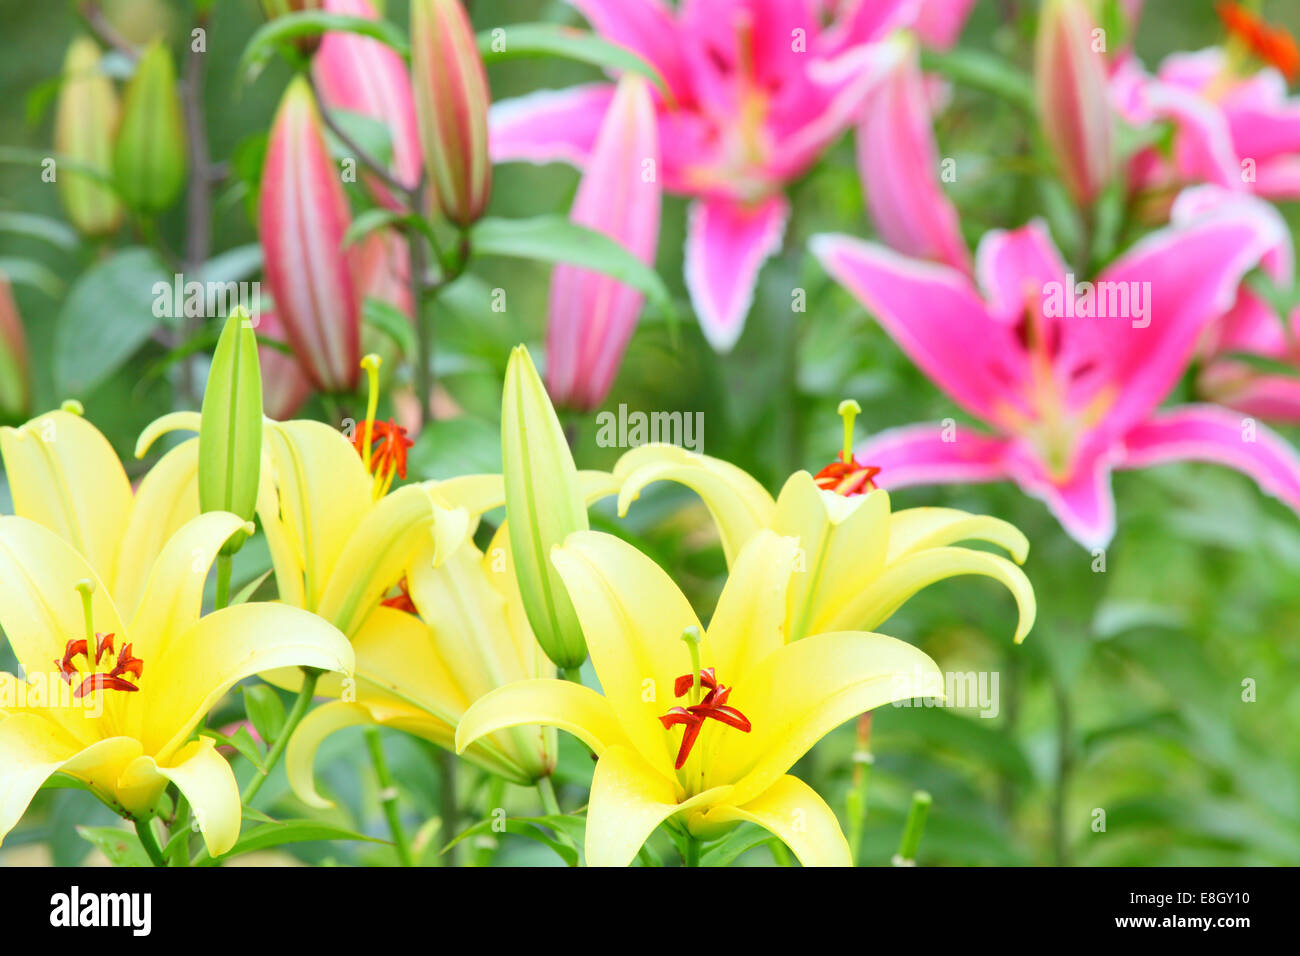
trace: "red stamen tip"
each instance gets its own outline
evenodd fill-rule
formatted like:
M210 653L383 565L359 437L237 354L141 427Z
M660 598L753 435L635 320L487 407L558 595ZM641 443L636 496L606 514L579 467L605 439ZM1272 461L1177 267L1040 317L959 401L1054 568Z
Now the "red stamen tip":
M741 712L725 704L733 688L718 684L713 668L705 668L700 671L700 684L710 689L700 703L687 707L675 706L659 718L666 730L680 724L685 727L674 767L679 770L684 766L706 719L711 718L747 734L753 729L750 722ZM674 696L681 697L691 690L695 683L695 674L689 673L677 678L674 683Z
M848 461L838 460L821 469L813 478L818 487L848 497L864 494L877 488L873 478L883 470L879 467L864 465L851 455Z
M375 420L371 425L371 470L373 474L385 475L394 470L400 478L405 479L407 471L407 450L415 444L407 435L406 429L391 419L386 422ZM354 448L364 457L365 450L366 428L364 423L356 427L353 439Z

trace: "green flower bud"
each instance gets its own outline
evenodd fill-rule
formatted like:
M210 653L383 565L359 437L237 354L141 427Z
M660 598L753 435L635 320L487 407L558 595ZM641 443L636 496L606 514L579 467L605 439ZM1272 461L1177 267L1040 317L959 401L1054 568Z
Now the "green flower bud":
M113 153L115 179L120 194L130 207L144 213L156 213L167 209L179 196L184 185L186 172L186 139L172 56L160 41L155 41L143 52L126 92L122 118Z
M100 172L107 179L111 174L112 144L119 117L119 103L111 81L100 69L101 53L95 42L87 37L79 37L69 46L64 62L62 83L57 103L53 145L59 157ZM99 178L65 168L57 169L55 179L65 211L76 228L86 235L103 235L113 232L121 222L122 206L112 188Z

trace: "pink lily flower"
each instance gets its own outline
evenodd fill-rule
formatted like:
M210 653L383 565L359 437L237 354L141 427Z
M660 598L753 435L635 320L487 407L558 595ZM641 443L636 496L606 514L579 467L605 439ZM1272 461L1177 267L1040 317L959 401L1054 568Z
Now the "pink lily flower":
M706 339L720 352L730 351L742 332L760 267L780 247L789 210L783 186L806 171L826 148L852 124L887 62L886 51L874 42L909 22L919 8L915 0L865 0L835 4L830 24L823 26L817 0L684 0L675 12L658 0L571 0L603 38L633 50L657 68L669 92L654 95L660 142L673 144L663 154L660 175L666 192L691 197L685 253L685 281ZM494 161L567 162L584 167L613 94L612 84L599 83L558 91L543 91L492 107L491 148Z
M875 436L856 453L860 460L882 468L876 484L889 489L920 484L1009 480L1044 501L1069 533L1087 548L1102 548L1113 538L1115 522L1110 472L1182 460L1216 461L1247 473L1264 489L1300 511L1300 456L1277 435L1213 404L1157 408L1180 379L1205 328L1233 304L1243 276L1287 241L1276 220L1247 203L1185 204L1174 223L1138 242L1087 286L1076 284L1041 223L985 235L976 253L976 282L949 266L909 259L881 246L838 235L814 236L812 250L830 274L863 303L914 362L962 408L988 425L988 431L943 424L904 426Z
M887 42L894 59L880 84L869 94L856 137L858 167L871 217L884 241L897 250L911 256L943 262L969 274L971 257L960 230L957 212L945 194L938 176L939 158L916 42L902 36Z
M336 167L326 147L315 102L306 79L298 78L288 86L273 123L263 171L259 208L259 235L264 254L264 269L280 319L300 361L317 388L326 391L350 391L356 387L360 371L360 301L342 241L352 218Z
M1208 359L1197 378L1198 391L1212 401L1262 419L1290 423L1300 423L1300 307L1293 310L1285 323L1262 297L1243 288L1233 309L1217 323L1207 343ZM1233 357L1235 353L1250 354L1288 365L1296 370L1292 373L1263 371Z
M1175 54L1166 58L1152 78L1131 58L1124 61L1111 77L1111 92L1120 112L1131 124L1144 125L1160 121L1172 122L1176 133L1170 158L1154 147L1140 151L1131 161L1128 176L1132 191L1171 191L1186 183L1206 182L1275 199L1300 199L1300 98L1288 97L1286 82L1279 72L1271 67L1246 76L1235 75L1222 48L1210 48L1196 52Z
M420 181L422 156L410 75L402 57L385 44L373 39L346 32L325 33L312 64L312 70L324 104L327 108L358 113L383 123L389 131L392 145L392 174L397 181L412 188ZM368 0L325 0L325 12L374 20L379 18ZM383 184L371 177L367 182L377 201L390 208L398 208L397 201Z
M662 194L657 173L661 158L650 86L642 77L629 74L620 80L579 187L571 215L572 220L619 241L645 263L654 264ZM555 402L587 411L600 405L610 390L645 298L640 292L601 273L561 264L554 271L551 287L547 343L548 389Z

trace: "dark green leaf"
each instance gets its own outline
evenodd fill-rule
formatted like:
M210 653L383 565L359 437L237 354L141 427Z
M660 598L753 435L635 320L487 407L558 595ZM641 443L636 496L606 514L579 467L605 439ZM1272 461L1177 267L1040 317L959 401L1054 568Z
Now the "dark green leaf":
M104 853L114 866L147 867L152 865L144 848L135 834L115 826L79 826L75 829L81 837Z

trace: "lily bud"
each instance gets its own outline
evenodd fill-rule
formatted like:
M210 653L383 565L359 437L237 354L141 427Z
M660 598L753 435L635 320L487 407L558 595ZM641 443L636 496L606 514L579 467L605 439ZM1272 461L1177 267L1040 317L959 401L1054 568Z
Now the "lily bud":
M1067 188L1081 205L1091 203L1116 173L1115 123L1108 91L1105 50L1094 50L1094 23L1086 0L1046 0L1041 11L1036 44L1035 78L1037 107L1045 138L1055 156Z
M514 348L507 367L502 402L502 445L507 524L519 588L528 620L543 650L556 665L566 670L578 668L588 655L582 630L566 589L551 560L551 550L573 532L588 529L587 511L578 483L577 470L558 419L525 346Z
M412 71L420 138L433 194L447 219L460 226L468 226L481 216L489 199L491 184L491 165L488 150L488 117L489 97L486 74L469 19L458 0L413 0L411 7Z
M255 511L259 482L262 441L262 389L256 337L248 314L241 308L235 310L227 319L215 351L202 404L198 460L198 481L201 512L227 511L251 522ZM242 544L245 536L241 531L228 541L223 553L234 553Z
M273 124L263 172L259 209L259 234L264 253L265 271L279 317L298 358L318 388L324 391L352 391L358 383L360 364L360 305L343 240L351 219L339 172L329 154L320 127L320 117L307 80L298 77L286 90Z
M857 133L857 162L871 216L883 238L894 248L910 256L935 260L970 273L970 256L960 230L956 211L944 191L938 175L939 159L916 41L903 35L891 40L892 66L869 96Z
M172 57L161 41L154 41L142 54L126 91L121 123L114 148L114 174L120 194L130 207L145 213L157 213L166 209L177 199L184 185L186 170L185 132Z
M102 172L107 177L111 172L113 137L118 124L119 104L111 82L100 70L100 51L95 42L87 37L79 37L70 45L64 61L63 78L56 109L54 148L61 156ZM122 206L113 190L106 184L85 174L65 169L55 173L61 199L70 220L85 235L104 235L115 230L122 219Z
M387 126L392 144L392 174L403 184L413 188L419 181L422 162L411 80L405 63L400 55L380 41L346 32L328 32L324 37L311 66L323 103L328 108L345 110L373 118ZM373 20L378 18L369 0L325 0L325 11ZM376 177L368 176L367 183L378 202L393 209L399 208L399 203Z
M654 264L662 196L658 173L660 151L654 107L647 81L631 73L622 78L601 126L572 209L571 220L617 240L646 264ZM639 291L602 273L562 264L555 269L551 285L547 345L548 383L552 397L561 404L584 410L600 406L609 392L645 299Z
M20 419L25 416L30 400L30 380L26 342L21 320L7 279L0 273L0 419Z

